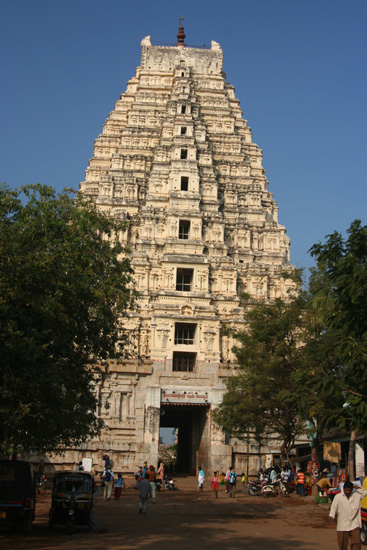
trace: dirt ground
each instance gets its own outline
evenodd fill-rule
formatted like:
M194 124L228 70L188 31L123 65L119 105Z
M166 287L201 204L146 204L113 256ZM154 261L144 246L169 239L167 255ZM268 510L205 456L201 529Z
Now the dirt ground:
M51 531L48 527L48 515L51 493L47 489L38 498L36 519L31 535L23 535L5 529L0 532L0 550L115 550L142 549L179 550L186 549L237 550L250 549L263 550L333 550L337 548L335 528L328 527L328 506L316 506L312 497L282 496L267 498L242 495L241 488L237 488L236 498L231 499L224 493L224 487L220 485L219 498L215 501L207 481L203 493L198 494L196 478L191 477L179 477L175 479L177 490L158 492L155 506L150 499L146 515L139 515L137 491L133 489L134 479L127 479L120 501L104 501L101 496L96 500L95 515L101 526L109 530L104 534L95 534L80 526L73 535L68 535L63 526L55 526Z

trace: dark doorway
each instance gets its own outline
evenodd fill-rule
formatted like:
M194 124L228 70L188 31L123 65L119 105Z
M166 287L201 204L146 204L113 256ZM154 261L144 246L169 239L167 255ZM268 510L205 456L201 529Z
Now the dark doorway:
M209 440L209 405L190 405L170 404L162 403L161 407L160 428L167 427L174 427L178 429L177 456L176 473L184 473L195 474L199 465L205 468L208 462Z

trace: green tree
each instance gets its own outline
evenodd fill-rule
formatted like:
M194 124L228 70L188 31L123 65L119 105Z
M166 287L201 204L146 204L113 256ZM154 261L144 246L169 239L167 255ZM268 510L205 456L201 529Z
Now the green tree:
M299 388L292 375L303 367L304 356L300 344L304 338L305 324L303 313L305 305L304 295L300 292L297 296L290 297L289 301L278 299L271 303L257 303L247 311L246 320L248 324L246 330L237 333L236 338L240 343L234 349L238 365L238 374L227 380L227 389L222 402L214 414L214 420L232 435L242 439L247 438L248 430L252 431L258 441L270 434L278 434L281 442L280 448L283 459L287 460L290 449L294 446L295 438L305 431L305 423L298 410Z
M316 260L316 268L311 279L313 298L310 304L319 325L323 340L328 339L329 352L335 357L335 367L325 379L328 388L342 396L342 405L333 413L332 422L338 429L350 430L353 442L356 433L364 433L367 428L367 252L367 228L357 219L349 227L346 238L337 232L327 236L325 244L317 243L311 249L311 254ZM352 460L348 469L352 473L354 468ZM320 395L326 395L320 389Z
M298 389L297 394L297 407L299 416L305 420L308 425L309 436L313 455L318 455L319 447L322 442L326 432L330 433L336 430L337 420L344 410L344 401L342 384L338 375L339 364L334 347L335 343L334 336L331 332L324 332L315 320L314 313L305 310L304 315L307 320L307 333L300 351L304 357L299 369L292 374L293 382ZM310 438L312 431L314 439Z
M126 226L97 210L93 204L68 190L56 195L53 189L39 184L31 185L13 191L3 184L0 189L0 413L2 421L0 427L0 452L50 451L63 445L82 442L98 433L100 425L95 415L97 402L93 387L98 375L97 362L113 357L124 344L119 319L131 303L132 294L130 290L131 267L118 238Z

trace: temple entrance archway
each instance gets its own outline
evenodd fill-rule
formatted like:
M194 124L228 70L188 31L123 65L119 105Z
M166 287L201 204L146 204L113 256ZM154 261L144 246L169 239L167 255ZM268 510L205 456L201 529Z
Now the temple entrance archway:
M176 473L195 474L199 465L206 469L208 464L209 442L209 418L210 404L169 404L165 403L161 405L160 428L167 427L175 427L178 431Z

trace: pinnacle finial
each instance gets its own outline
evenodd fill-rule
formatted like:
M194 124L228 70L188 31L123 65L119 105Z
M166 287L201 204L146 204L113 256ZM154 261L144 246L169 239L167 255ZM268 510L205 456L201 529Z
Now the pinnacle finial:
M186 34L185 36L183 25L182 27L182 22L184 19L181 15L179 22L179 31L177 35L178 43L177 41L177 46L180 47L185 47L184 41Z

